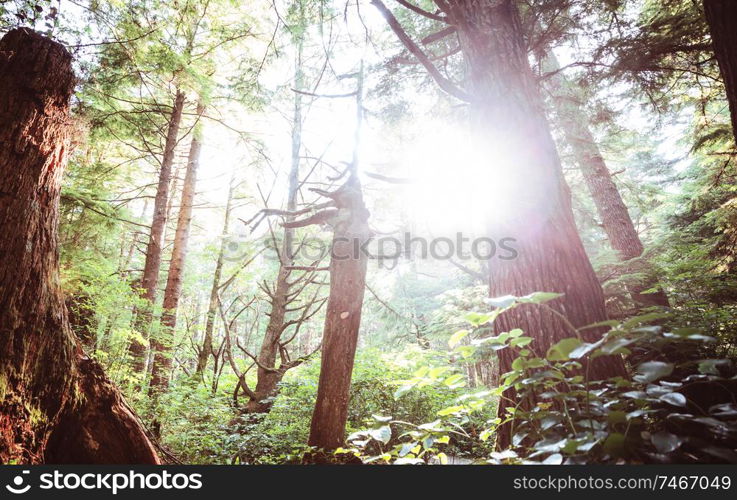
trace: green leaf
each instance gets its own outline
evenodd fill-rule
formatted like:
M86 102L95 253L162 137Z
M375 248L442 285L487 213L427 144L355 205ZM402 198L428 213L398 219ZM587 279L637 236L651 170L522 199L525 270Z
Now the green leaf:
M675 451L683 443L683 439L672 433L662 431L651 435L651 441L659 453L669 453Z
M445 379L443 383L447 386L451 388L459 388L465 386L465 381L462 374L455 374Z
M627 418L626 412L617 410L612 410L607 415L607 419L610 424L617 425L615 424L626 422Z
M720 375L720 370L719 372L718 366L722 365L729 366L729 360L711 359L707 359L699 362L698 367L699 372L703 374L712 375Z
M375 420L380 423L387 423L391 421L393 417L389 416L385 416L374 414L373 413L372 418Z
M524 347L528 345L533 341L532 337L522 336L520 337L514 338L510 343L511 346L516 347Z
M387 444L391 438L392 434L391 428L387 425L386 425L374 430L369 431L370 436L374 439L383 443L383 444Z
M401 447L398 453L399 457L403 457L410 453L415 446L417 446L417 442L412 442L408 443L404 443Z
M485 299L485 302L490 305L497 308L504 308L508 307L513 304L517 301L517 297L510 295Z
M636 316L622 323L621 328L624 329L629 329L634 327L642 323L646 323L660 319L666 318L671 316L667 313L654 312Z
M569 359L579 359L587 355L602 345L603 340L593 343L583 343L574 349L569 353Z
M522 303L529 303L540 304L554 300L563 296L564 294L560 293L548 292L536 292L520 298L517 300Z
M640 383L648 383L670 375L674 369L674 365L672 363L668 363L657 361L641 363L637 368L638 374L634 376L634 380Z
M549 348L546 355L547 359L551 361L564 361L569 359L569 356L572 351L582 344L581 340L573 337L563 339Z
M495 317L491 314L487 314L472 312L465 315L464 319L470 323L475 326L479 326L484 324L488 322Z
M548 465L560 465L563 461L563 457L560 453L555 453L546 458L542 463Z
M676 392L665 394L659 397L659 399L671 405L676 406L684 407L687 405L687 401L684 395Z
M611 455L616 456L621 456L625 450L625 436L620 433L613 433L608 436L603 445L604 450Z
M407 393L415 387L414 383L410 384L406 384L401 386L396 390L394 394L394 398L395 400L400 398L405 394Z
M454 333L448 340L448 344L451 349L455 347L462 339L469 335L470 331L463 329L465 330L460 330Z
M622 349L628 345L636 341L635 339L629 339L624 337L620 337L609 342L602 346L601 350L604 354L609 355L616 354L620 354Z
M448 407L438 411L437 414L440 416L445 416L453 414L456 414L460 412L466 408L463 406L458 405L454 406Z

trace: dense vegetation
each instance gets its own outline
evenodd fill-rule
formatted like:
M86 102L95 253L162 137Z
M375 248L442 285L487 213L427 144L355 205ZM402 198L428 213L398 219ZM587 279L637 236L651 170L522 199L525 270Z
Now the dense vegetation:
M9 45L24 26L67 48L77 79L69 106L68 132L52 136L70 145L58 203L59 275L72 342L99 364L108 384L119 389L161 461L199 464L368 463L737 463L737 167L735 78L737 13L720 0L433 1L227 0L11 0L0 2L0 31ZM6 462L67 461L52 425L57 408L34 399L29 376L16 367L19 347L0 344L0 416L16 427L0 443L0 459ZM19 286L10 245L0 276L2 334L20 331L11 291ZM0 108L1 146L16 140L11 108ZM17 159L0 157L0 180L15 179ZM0 183L0 222L12 228L14 205L5 206ZM55 283L55 263L45 275L28 277L23 283ZM55 247L32 246L38 254L55 260ZM13 75L6 71L0 89L11 95ZM369 252L340 257L367 242ZM30 348L32 355L52 357L47 350Z

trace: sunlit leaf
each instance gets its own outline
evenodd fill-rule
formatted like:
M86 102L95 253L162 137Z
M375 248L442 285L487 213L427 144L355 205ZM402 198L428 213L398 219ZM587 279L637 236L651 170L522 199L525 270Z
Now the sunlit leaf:
M564 361L569 359L569 356L572 351L583 343L577 338L573 337L571 338L566 338L561 340L549 348L546 355L546 358L551 361Z

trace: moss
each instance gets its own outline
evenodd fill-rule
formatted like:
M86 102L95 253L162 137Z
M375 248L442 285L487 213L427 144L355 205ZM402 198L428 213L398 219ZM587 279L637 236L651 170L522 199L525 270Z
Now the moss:
M37 427L46 424L47 420L47 416L41 409L36 406L27 407L29 414L28 421L32 427Z

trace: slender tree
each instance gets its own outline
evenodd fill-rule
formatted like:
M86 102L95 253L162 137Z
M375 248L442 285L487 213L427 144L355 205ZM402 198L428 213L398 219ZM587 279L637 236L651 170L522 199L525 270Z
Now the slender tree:
M152 395L163 392L167 388L171 369L170 349L176 325L178 306L182 288L183 274L186 259L189 236L197 179L197 171L199 166L202 143L202 132L199 122L195 126L189 152L171 258L163 301L163 311L161 323L163 328L161 338L152 339L152 347L154 354L151 378L149 389ZM201 101L197 107L197 119L204 113L204 106Z
M146 249L146 255L142 279L140 284L142 296L146 302L146 306L139 311L136 322L136 328L142 335L144 339L148 339L149 328L152 320L152 309L157 296L159 275L161 266L164 228L166 224L171 176L176 146L179 139L179 130L185 102L185 94L177 88L175 95L166 138L154 203L154 213ZM133 358L133 369L135 373L143 374L145 366L147 349L145 344L133 339L129 351Z
M137 419L97 362L86 356L70 328L59 283L58 212L61 179L70 145L69 101L75 85L70 54L60 45L28 29L16 29L6 34L0 42L0 143L14 146L0 148L0 224L5 232L0 244L0 255L6 264L0 270L0 444L0 462L17 461L25 463L159 463L156 452Z
M248 397L246 408L247 413L263 413L269 411L278 390L278 386L287 371L298 366L308 359L312 353L306 353L292 359L289 352L289 345L296 339L303 324L320 310L325 300L319 300L316 293L311 299L300 302L301 294L316 275L314 270L308 270L300 274L294 271L295 252L294 229L288 224L294 220L300 185L300 168L302 141L302 89L304 84L303 55L303 37L297 36L296 46L291 154L291 164L288 176L287 208L284 216L287 223L283 229L283 240L280 246L276 238L272 239L279 258L279 267L275 284L271 290L267 290L270 306L269 318L260 349L257 356L253 356L257 365L257 381L252 390L243 379L241 385ZM299 21L304 22L303 15Z
M220 244L213 274L213 280L210 292L205 327L202 344L199 350L197 364L195 374L201 377L207 366L209 358L214 355L213 344L213 333L218 310L218 293L221 283L221 279L225 252L236 185L234 174L230 180L222 231L220 237ZM212 386L215 387L214 381Z

